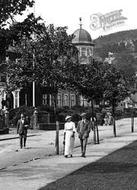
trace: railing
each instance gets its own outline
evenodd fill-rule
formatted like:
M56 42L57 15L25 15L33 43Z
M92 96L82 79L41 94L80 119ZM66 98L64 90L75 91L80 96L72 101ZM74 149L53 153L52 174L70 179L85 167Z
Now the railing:
M38 123L39 129L42 130L56 130L56 123ZM64 129L64 123L59 123L59 127L60 129Z

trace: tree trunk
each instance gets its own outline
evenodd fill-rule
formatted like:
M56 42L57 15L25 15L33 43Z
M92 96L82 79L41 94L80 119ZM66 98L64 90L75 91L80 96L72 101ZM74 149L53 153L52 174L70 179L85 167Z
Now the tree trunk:
M93 134L94 144L96 144L96 129L94 128L96 128L94 120L94 105L93 100L92 98L91 102L92 116L92 124L94 125L93 128Z
M94 103L92 98L91 102L92 114L92 122L94 123L93 130L93 134L94 144L99 144L99 137L98 124L98 117L96 117L96 121L95 122L95 118L94 114L95 116L94 109Z
M131 123L131 131L133 134L134 130L134 108L132 108Z
M93 134L94 144L96 144L96 127L94 123L93 130Z
M116 128L115 115L115 104L112 105L112 109L113 123L113 132L115 138L116 136Z
M55 144L56 150L56 154L59 155L59 120L58 122L56 107L57 109L57 93L53 95L54 97L54 112L56 127L56 135Z
M56 140L55 144L56 148L56 154L59 155L59 123L60 122L56 121Z

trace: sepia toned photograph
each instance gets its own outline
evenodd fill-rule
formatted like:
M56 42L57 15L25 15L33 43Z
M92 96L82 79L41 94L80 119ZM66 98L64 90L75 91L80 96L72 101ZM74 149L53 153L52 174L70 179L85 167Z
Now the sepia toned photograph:
M134 0L117 0L113 1L107 0L97 0L95 1L87 0L0 0L0 190L137 190L137 26L136 22L137 14L136 8L137 2Z

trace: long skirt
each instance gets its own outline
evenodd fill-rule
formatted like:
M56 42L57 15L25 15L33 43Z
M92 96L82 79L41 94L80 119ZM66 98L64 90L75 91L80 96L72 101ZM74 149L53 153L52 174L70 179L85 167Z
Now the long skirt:
M72 153L74 145L74 137L72 137L73 133L73 131L66 131L65 140L65 150L64 155L72 155Z

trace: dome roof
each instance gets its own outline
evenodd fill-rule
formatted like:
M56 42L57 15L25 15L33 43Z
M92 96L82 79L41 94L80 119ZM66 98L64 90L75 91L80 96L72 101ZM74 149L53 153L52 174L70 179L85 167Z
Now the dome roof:
M73 33L74 37L72 41L73 44L78 45L92 45L93 47L93 44L90 34L85 30L81 28L79 29L78 29Z

